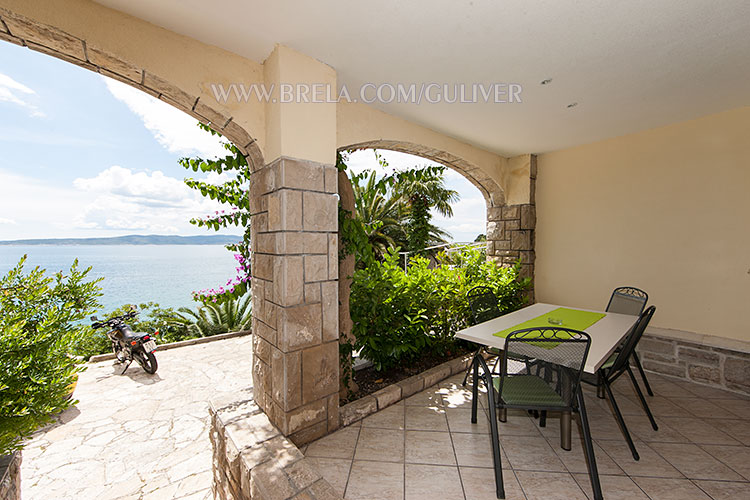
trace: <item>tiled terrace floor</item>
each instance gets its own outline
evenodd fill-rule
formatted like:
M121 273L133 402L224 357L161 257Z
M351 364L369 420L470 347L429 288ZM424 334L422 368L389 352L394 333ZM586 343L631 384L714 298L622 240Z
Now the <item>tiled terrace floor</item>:
M251 335L157 352L159 367L156 375L148 375L135 363L121 376L122 366L111 361L92 363L80 376L74 395L80 402L62 414L59 423L39 431L30 440L23 451L22 474L22 499L27 500L167 500L171 499L204 500L211 497L211 446L208 435L209 419L207 400L211 397L234 393L251 385L249 368L252 355Z
M587 403L604 497L608 499L686 500L691 499L750 499L750 398L698 385L649 374L655 395L647 400L659 424L659 431L653 431L625 376L615 384L616 396L641 457L639 461L634 461L607 402L599 399L587 388ZM487 415L473 426L470 422L470 392L459 386L463 376L456 376L348 427L310 444L304 451L316 464L331 484L349 500L438 499L495 500L494 481ZM578 430L575 425L572 451L566 452L559 446L559 418L549 418L545 429L524 412L509 412L507 423L500 423L500 437L507 499L585 499L590 496L590 484ZM482 404L486 406L486 396L482 394Z

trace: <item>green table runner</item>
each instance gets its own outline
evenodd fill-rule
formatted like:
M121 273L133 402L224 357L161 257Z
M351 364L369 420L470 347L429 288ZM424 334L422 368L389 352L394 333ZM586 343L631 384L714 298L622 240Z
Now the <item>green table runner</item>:
M496 333L492 335L504 338L513 331L529 328L550 327L561 327L583 331L607 315L606 314L579 310L560 307L537 317ZM562 324L553 324L549 322L549 318L562 320Z

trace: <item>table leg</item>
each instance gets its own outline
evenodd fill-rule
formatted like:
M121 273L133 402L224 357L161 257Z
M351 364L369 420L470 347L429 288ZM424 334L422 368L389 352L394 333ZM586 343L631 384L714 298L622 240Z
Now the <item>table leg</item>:
M572 416L570 411L563 411L561 414L560 424L561 434L560 436L561 440L561 448L567 451L571 451L571 428Z

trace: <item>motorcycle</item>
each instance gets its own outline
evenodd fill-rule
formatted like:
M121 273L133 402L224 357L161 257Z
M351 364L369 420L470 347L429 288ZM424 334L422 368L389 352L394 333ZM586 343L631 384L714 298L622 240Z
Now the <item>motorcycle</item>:
M111 329L106 333L112 344L112 349L118 362L127 363L121 374L124 374L134 359L148 374L153 374L157 371L158 365L154 353L156 347L155 336L158 335L158 331L151 334L140 332L133 332L125 321L136 317L137 313L134 309L124 315L113 317L100 322L96 316L91 316L92 328L97 329L107 327Z

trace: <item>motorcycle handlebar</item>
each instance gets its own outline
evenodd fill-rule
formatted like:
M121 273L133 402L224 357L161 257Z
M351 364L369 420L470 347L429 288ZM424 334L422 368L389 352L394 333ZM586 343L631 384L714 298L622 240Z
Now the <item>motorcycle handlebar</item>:
M111 326L111 323L115 323L125 319L133 318L137 315L137 311L131 311L123 315L116 316L100 322L96 322L92 323L92 328L96 329L101 328L105 326Z

